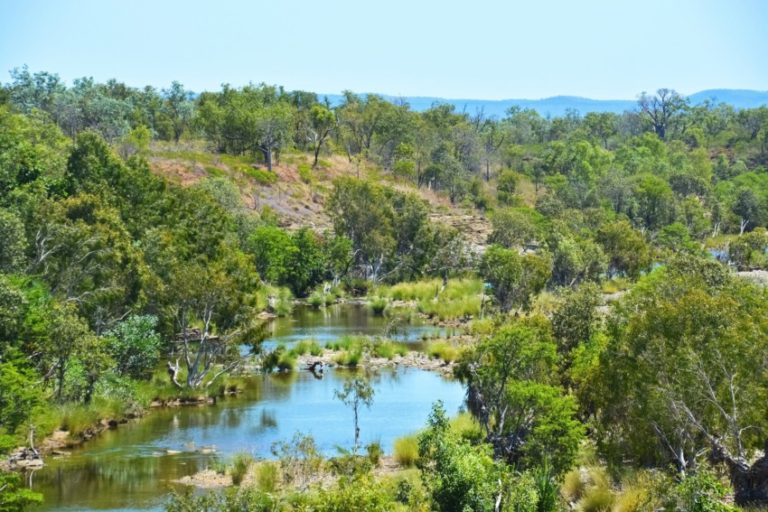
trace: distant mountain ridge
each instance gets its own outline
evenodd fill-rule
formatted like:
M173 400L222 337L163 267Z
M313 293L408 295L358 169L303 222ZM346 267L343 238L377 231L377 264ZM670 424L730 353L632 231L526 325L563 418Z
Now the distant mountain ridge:
M486 116L499 118L504 117L509 108L515 106L533 109L543 116L562 116L569 110L576 110L582 114L590 112L608 112L619 113L637 108L637 100L600 100L574 96L557 96L535 100L527 99L482 100L474 99L454 99L434 97L402 97L387 95L382 95L386 100L394 102L404 100L416 111L428 110L434 103L445 103L454 105L457 111L463 111L472 114L482 110ZM718 103L727 103L738 109L754 108L768 104L768 91L763 91L736 89L711 89L695 93L688 96L692 104L698 105L708 100ZM334 105L340 104L344 98L341 94L318 95L327 98Z

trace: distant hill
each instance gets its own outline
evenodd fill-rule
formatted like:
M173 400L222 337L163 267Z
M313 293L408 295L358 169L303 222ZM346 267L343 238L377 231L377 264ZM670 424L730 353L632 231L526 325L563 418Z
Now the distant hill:
M382 95L390 101L406 100L415 111L424 111L436 103L446 103L454 105L457 111L462 111L473 114L481 110L489 117L503 117L508 109L513 106L534 109L543 116L561 116L571 109L583 114L590 112L609 112L618 113L634 109L637 104L636 100L598 100L573 96L558 96L536 100L522 99L489 100L467 99L450 99L434 97L401 97ZM719 103L727 103L738 109L753 108L763 105L768 105L768 91L741 90L735 89L712 89L698 92L689 96L692 104L697 105L709 100ZM341 103L343 95L325 95L333 105Z

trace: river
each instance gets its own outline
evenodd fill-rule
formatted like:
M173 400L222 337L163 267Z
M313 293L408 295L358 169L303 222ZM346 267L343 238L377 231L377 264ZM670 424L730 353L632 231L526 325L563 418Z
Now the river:
M330 369L321 380L305 371L276 375L257 375L249 379L245 391L238 396L218 401L217 405L156 410L142 418L106 432L65 457L48 460L45 467L31 475L31 488L44 494L45 503L35 510L117 511L160 510L176 480L214 465L217 459L226 459L239 452L248 452L256 457L269 458L271 445L277 441L288 441L297 431L312 435L324 455L334 455L338 446L349 448L353 440L353 414L333 395L353 373ZM361 411L361 440L365 443L377 440L388 454L395 438L415 432L424 426L432 404L441 399L450 414L458 412L465 392L459 383L420 369L401 368L396 370L384 370L371 377L375 392L372 408ZM327 342L345 334L379 334L386 320L370 316L361 308L344 307L329 313L300 310L290 319L281 319L274 323L267 344L288 343L306 338ZM402 340L417 340L435 328L415 325L406 327L400 334ZM213 447L215 454L203 453Z

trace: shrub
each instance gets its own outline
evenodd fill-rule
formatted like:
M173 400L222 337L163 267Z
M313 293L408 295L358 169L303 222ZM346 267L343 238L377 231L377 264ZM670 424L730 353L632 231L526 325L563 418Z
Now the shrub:
M416 436L405 436L395 440L393 448L395 461L402 466L410 467L415 465L419 457L419 453L418 440Z
M346 366L354 368L358 365L362 358L362 352L358 350L346 350L334 356L334 362L341 366Z

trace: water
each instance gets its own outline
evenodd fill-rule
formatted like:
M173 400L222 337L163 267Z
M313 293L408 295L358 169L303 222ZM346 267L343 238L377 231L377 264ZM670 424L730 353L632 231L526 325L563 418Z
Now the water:
M156 410L144 418L104 433L67 457L48 460L45 468L31 475L31 487L44 494L45 504L37 510L131 510L160 510L176 480L212 466L218 458L227 458L238 452L248 452L257 457L271 458L270 449L275 441L288 440L298 431L312 435L323 454L334 455L338 446L351 447L354 435L352 413L333 395L352 374L343 370L328 370L320 381L308 372L295 372L285 375L254 376L241 396L220 401L216 405ZM375 391L373 407L361 411L361 442L379 441L387 454L391 452L394 439L417 431L424 426L432 404L440 398L451 415L459 410L465 392L460 384L421 369L383 370L372 378ZM386 320L369 316L362 308L339 308L329 315L300 309L292 321L280 320L273 325L272 343L309 338L326 341L350 333L379 334ZM419 339L426 328L411 325L402 339ZM199 453L200 448L215 446L216 455ZM169 456L166 450L182 452Z
M412 343L417 342L426 337L444 336L450 333L445 329L415 321L406 325L399 325L393 330L393 320L387 317L371 315L365 306L345 305L337 305L319 309L307 307L297 307L291 316L273 319L268 326L268 337L262 344L262 348L269 350L274 349L279 344L284 344L289 347L296 342L307 339L313 339L322 345L348 335L386 336L397 341ZM250 347L243 346L243 353L249 353Z

